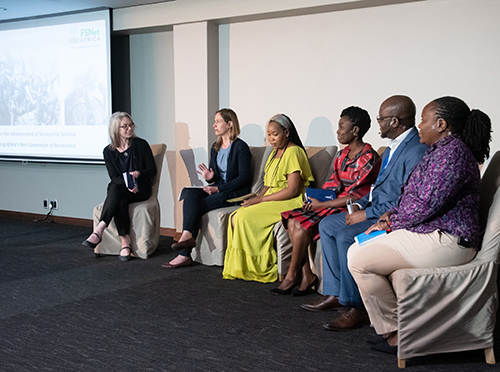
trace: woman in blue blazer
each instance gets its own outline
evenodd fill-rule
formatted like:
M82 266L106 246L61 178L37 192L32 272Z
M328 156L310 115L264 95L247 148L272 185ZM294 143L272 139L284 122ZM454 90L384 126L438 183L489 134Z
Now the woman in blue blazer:
M179 255L169 262L161 266L168 268L176 268L190 265L192 261L190 256L192 248L196 247L196 239L199 229L201 217L206 213L212 210L233 205L226 201L249 193L252 179L251 166L251 154L248 146L243 140L239 139L240 129L238 118L235 112L230 109L222 109L216 112L213 127L218 138L211 148L209 168L204 163L198 166L199 172L210 185L201 188L183 188L182 195L184 200L183 207L183 229L182 234L178 242L172 245L172 249L180 251Z

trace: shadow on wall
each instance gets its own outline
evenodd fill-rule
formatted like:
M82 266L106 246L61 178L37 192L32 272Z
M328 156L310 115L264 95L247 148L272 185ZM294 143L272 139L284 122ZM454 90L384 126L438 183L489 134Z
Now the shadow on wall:
M203 186L203 181L198 178L197 165L195 159L196 158L195 154L195 150L199 149L184 149L179 151L180 155L185 165L188 174L189 180L189 186Z
M178 196L178 193L176 196L176 178L177 180L176 171L177 167L176 166L176 160L177 152L174 150L167 151L169 150L166 151L166 158L168 170L168 172L170 175L170 185L172 192L172 200L176 201ZM175 204L174 202L174 214L175 212L176 202Z
M188 172L187 171L182 158L178 149L189 149L189 143L190 139L188 126L186 123L178 122L176 124L175 137L176 159L175 185L177 186L173 188L175 194L174 196L176 200L180 189L186 185L190 185Z
M186 123L178 122L175 125L175 165L174 172L171 171L172 179L172 187L174 206L175 225L178 232L179 226L182 226L182 204L177 203L179 192L185 186L190 185L189 176L180 153L177 149L189 149L189 142L190 138L188 125Z
M205 149L192 149L190 146L190 139L189 128L186 123L178 122L176 125L176 149L178 149L177 166L178 171L176 175L177 180L176 185L177 185L176 192L178 193L184 186L202 186L203 182L199 178L196 169L197 169L196 158L200 159L200 150L205 154Z
M263 146L266 141L265 135L261 125L254 124L247 124L241 128L241 132L239 137L243 140L250 146Z
M190 147L190 134L188 124L183 122L176 122L175 133L175 169L171 158L169 161L169 167L171 167L171 175L175 173L175 180L172 180L172 190L175 203L174 211L175 217L175 225L178 232L182 224L182 203L177 203L178 197L182 189L187 186L202 186L205 184L202 176L197 173L199 163L204 163L208 165L208 158L207 149L200 147L194 148Z
M304 146L328 146L337 145L337 138L335 133L333 129L331 121L325 117L316 117L310 123L308 132L307 137L304 143Z

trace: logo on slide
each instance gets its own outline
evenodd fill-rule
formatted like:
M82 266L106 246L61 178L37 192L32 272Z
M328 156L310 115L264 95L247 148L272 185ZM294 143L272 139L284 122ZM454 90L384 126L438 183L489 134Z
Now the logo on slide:
M79 41L79 29L77 28L71 28L69 31L70 37L69 42L72 44L77 44Z
M69 31L70 37L69 42L72 44L86 44L100 42L101 38L100 37L100 30L95 28L90 27L88 28L71 28Z

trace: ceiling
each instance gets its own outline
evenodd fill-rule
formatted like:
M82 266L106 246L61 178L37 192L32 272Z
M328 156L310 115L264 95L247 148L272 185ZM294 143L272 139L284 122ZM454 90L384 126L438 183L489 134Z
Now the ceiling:
M176 1L174 0L0 0L0 22L23 18L35 17L53 14L69 12L99 8L103 7L112 9L151 4L163 2Z

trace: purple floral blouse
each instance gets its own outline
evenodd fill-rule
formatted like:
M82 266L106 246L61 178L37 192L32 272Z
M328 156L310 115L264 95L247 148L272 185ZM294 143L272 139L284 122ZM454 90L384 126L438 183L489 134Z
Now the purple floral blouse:
M450 135L435 142L426 152L421 162L416 165L407 182L404 186L397 206L392 209L391 221L393 230L404 229L418 233L430 233L437 229L468 240L474 248L479 248L480 242L479 207L479 186L480 176L478 164L469 148L457 137Z

